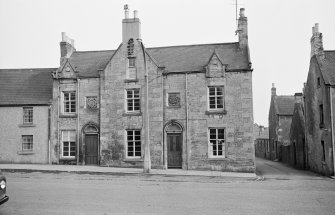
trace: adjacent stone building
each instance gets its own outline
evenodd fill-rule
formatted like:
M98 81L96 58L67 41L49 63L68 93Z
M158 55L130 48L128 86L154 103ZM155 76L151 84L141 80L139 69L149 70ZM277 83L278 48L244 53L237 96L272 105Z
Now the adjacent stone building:
M0 138L0 163L50 163L51 148L49 139L50 135L50 109L52 97L52 83L51 74L56 68L47 68L43 69L0 69Z
M267 127L261 126L254 126L254 133L255 155L258 157L269 159L271 159L270 149L269 138L269 130Z
M276 93L276 89L273 83L271 90L271 100L269 114L269 133L270 155L270 160L282 160L282 147L290 144L290 138L289 138L291 123L292 119L295 100L294 96L278 95Z
M150 153L151 167L156 168L171 168L255 172L254 156L253 127L252 70L249 54L247 24L247 19L244 14L244 9L240 9L240 16L238 22L238 42L146 48L142 42L140 28L141 21L134 10L134 17L130 18L127 5L122 23L122 42L116 50L96 51L78 51L74 48L73 41L64 34L61 43L61 65L53 74L53 96L51 137L53 152L51 158L54 163L65 163L127 167L143 167L144 157Z
M334 129L335 117L334 113L335 103L335 51L325 51L323 48L322 33L320 33L318 23L313 28L313 34L311 40L311 56L307 83L305 89L305 102L306 136L308 165L311 170L326 175L334 175L334 167L335 163L334 158L334 140L335 134Z

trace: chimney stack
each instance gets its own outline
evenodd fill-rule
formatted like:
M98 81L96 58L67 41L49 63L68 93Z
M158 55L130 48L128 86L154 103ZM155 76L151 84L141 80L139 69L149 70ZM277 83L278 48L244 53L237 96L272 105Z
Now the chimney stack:
M313 57L315 55L319 57L321 57L321 59L324 59L324 53L323 46L322 33L319 32L319 25L317 22L313 28L312 26L312 36L310 42L311 40L311 57Z
M74 46L74 40L68 37L65 32L62 32L62 41L60 43L61 59L60 58L61 62L66 58L69 58L72 54L72 53L76 51L75 47Z
M276 84L272 83L271 93L271 97L276 96L276 90L275 85Z
M298 103L302 103L303 101L303 94L301 93L296 93L294 94L295 100L295 102Z
M247 46L248 44L248 34L247 17L245 15L245 10L244 8L240 8L240 10L238 22L238 27L237 31L239 38L240 49L241 48L243 48Z
M138 39L141 39L140 27L141 23L139 18L138 17L138 11L136 10L134 10L134 17L132 18L129 17L129 10L128 5L126 5L124 6L125 14L125 19L122 20L122 42L125 44L132 38L134 41Z

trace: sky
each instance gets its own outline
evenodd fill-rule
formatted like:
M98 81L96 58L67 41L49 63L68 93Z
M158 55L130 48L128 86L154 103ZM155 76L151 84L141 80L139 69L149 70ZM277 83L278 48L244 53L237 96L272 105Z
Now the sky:
M138 10L138 15L141 20L141 36L146 47L237 42L238 38L235 34L236 26L236 17L235 0L98 0L91 1L86 0L0 0L0 69L23 68L54 68L59 67L61 32L66 32L68 36L75 40L75 47L78 51L109 50L116 50L122 39L122 20L124 16L123 4L129 4L131 17L133 10ZM310 56L310 40L314 24L319 22L320 30L323 35L323 45L325 50L335 50L335 19L333 13L335 6L335 0L238 0L238 8L245 8L245 14L248 18L249 44L251 60L253 68L253 92L254 122L267 127L272 83L276 85L277 95L293 95L297 92L302 92L303 84L307 79Z

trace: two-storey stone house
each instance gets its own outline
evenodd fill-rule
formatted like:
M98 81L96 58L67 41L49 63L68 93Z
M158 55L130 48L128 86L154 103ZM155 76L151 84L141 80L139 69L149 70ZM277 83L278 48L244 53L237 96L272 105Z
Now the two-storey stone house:
M122 22L122 42L116 50L96 51L77 51L73 45L73 41L64 34L61 43L61 66L53 73L52 144L54 151L52 158L54 163L71 163L91 165L103 165L123 167L142 167L149 157L150 165L154 168L172 168L251 172L255 170L254 157L253 128L252 71L249 54L247 24L247 19L244 14L244 9L241 9L238 24L238 42L146 48L142 41L140 29L141 22L135 10L133 19L129 17L128 7L125 7L125 17Z

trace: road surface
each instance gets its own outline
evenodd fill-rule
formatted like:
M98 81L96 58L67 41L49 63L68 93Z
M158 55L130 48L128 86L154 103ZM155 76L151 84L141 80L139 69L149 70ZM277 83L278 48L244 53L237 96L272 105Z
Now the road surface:
M324 214L335 215L335 181L330 178L319 176L310 172L295 170L277 162L268 161L261 159L257 159L257 171L264 176L265 180L251 180L232 178L226 178L183 176L146 176L99 175L64 173L41 173L37 172L27 173L12 173L4 172L8 180L8 193L10 200L0 207L0 215L20 214L24 215L41 214L166 214L259 214L316 214L320 215Z

